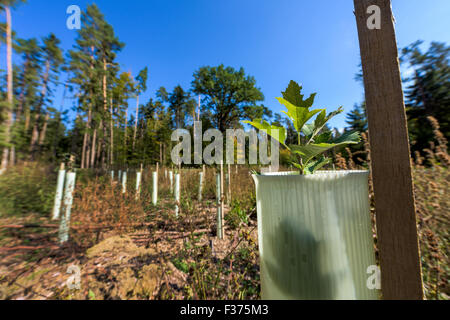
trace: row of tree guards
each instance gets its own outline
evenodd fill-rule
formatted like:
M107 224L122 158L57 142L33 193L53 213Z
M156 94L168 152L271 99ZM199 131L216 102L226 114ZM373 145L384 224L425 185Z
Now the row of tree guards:
M52 220L56 220L60 219L59 236L59 242L63 243L69 240L70 220L70 216L75 188L76 171L72 170L66 170L63 162L58 173L58 175L52 216ZM224 179L224 167L221 163L220 170L216 175L216 194L217 216L217 237L223 240L223 220L225 196ZM175 205L174 213L177 218L180 212L180 199L181 195L180 188L180 183L181 179L180 170L177 173L172 170L164 169L164 177L169 179L170 187L170 192L174 195ZM159 167L157 164L156 171L152 172L152 204L157 206L158 200L158 177ZM127 194L127 182L128 170L117 170L117 182L121 184L121 194ZM143 165L136 173L135 198L137 201L140 197L142 181ZM198 201L201 202L203 198L203 189L205 181L205 166L203 165L202 170L199 174ZM226 176L226 184L228 188L226 199L229 204L231 201L231 167L229 164ZM115 181L115 170L110 170L111 182Z

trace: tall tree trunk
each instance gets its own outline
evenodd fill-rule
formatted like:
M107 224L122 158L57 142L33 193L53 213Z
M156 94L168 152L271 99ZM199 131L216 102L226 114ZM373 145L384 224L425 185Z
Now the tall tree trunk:
M105 161L106 146L107 128L107 123L106 116L108 112L108 109L107 104L108 106L107 97L107 63L105 58L103 58L103 68L104 72L102 81L103 97L103 101L104 113L101 123L102 133L103 131L101 148L102 160L101 159L102 166L104 169ZM103 117L105 118L105 121L103 121Z
M113 115L113 100L111 96L110 103L110 166L112 167L114 163L113 155L114 145L114 134Z
M20 93L16 115L16 121L19 122L20 122L22 116L23 108L24 110L25 91L25 81L23 78L21 85ZM24 68L23 72L24 78L26 74L27 74L30 62L28 59L27 59L24 64Z
M95 128L93 134L92 139L91 152L90 167L93 168L94 168L95 163L96 145L97 132L97 128Z
M123 158L124 164L126 164L127 160L128 153L127 150L127 123L128 113L126 109L125 114L125 122L124 139L124 160Z
M57 153L57 144L59 140L59 132L61 121L61 115L63 110L66 94L67 88L67 84L65 84L62 98L60 107L59 112L57 115L56 128L56 132L54 136L53 137L53 161L56 161ZM74 154L75 150L74 149L74 142L78 140L79 131L78 131L75 126L74 134L74 138L72 139L71 148L71 154ZM75 123L76 125L79 116L77 111L77 114L75 118Z
M30 120L30 111L29 106L25 111L25 121L24 132L27 133L29 128Z
M11 146L10 159L10 165L13 166L15 165L15 146L13 145Z
M90 128L91 116L92 113L91 108L89 108L87 121L84 135L82 153L82 158L81 167L82 169L87 168L89 167L89 163L88 158L89 160L88 141L88 132Z
M7 45L7 94L8 108L8 112L5 124L4 139L4 143L7 145L10 143L10 133L12 124L13 112L13 80L12 57L12 35L11 37L12 22L10 8L7 6L5 6L5 10L7 23L6 29ZM6 145L3 149L2 159L0 173L3 173L6 169L8 165L9 149Z
M135 148L135 144L137 129L138 120L139 108L139 95L137 95L136 102L136 116L134 126L133 143L132 148L133 152Z
M46 133L48 125L49 117L49 113L46 113L44 121L43 127L40 133L38 145L39 146L39 150L41 150L44 142L45 140Z
M41 111L44 104L45 98L47 92L47 88L50 70L50 63L47 59L46 63L46 67L44 76L43 81L43 86L41 92L41 96L38 104L36 110L35 119L32 131L31 146L31 157L34 161L37 151L38 151L39 129L39 124L41 116Z

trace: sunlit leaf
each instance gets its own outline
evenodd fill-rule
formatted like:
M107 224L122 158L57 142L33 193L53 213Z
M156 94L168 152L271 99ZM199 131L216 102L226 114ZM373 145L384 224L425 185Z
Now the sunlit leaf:
M278 101L286 107L288 111L281 111L284 113L291 119L297 132L302 132L303 126L316 114L322 111L324 109L316 109L311 111L310 112L308 108L298 107L294 105L288 101L282 98L277 98Z
M286 137L286 129L283 127L281 127L269 124L267 121L260 119L256 119L253 121L241 121L244 123L249 124L258 129L264 132L268 135L282 144L285 145Z
M315 157L335 147L345 145L358 143L360 140L358 133L350 133L346 134L344 138L340 137L340 138L334 140L333 143L325 143L302 145L293 145L289 146L292 151L297 154L301 157L304 165L305 165Z
M314 161L310 161L304 168L305 174L311 174L320 169L324 166L332 162L332 160L331 158L327 158L323 156L319 159Z
M315 99L316 93L311 94L311 95L308 99L304 100L304 95L301 94L302 86L301 86L296 82L292 80L291 80L286 91L282 92L283 97L285 100L298 107L309 108L313 105Z

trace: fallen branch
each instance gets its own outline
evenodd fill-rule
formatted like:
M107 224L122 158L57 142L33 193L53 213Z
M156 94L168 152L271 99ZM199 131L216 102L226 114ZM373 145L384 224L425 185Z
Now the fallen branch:
M8 247L0 248L0 252L3 251L8 251L25 250L32 250L45 249L49 249L56 250L60 248L57 246L17 246L15 247Z

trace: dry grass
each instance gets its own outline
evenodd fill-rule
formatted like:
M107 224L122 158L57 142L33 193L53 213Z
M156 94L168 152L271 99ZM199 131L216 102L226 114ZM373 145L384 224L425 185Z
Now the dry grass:
M110 181L109 173L79 171L72 213L70 243L58 249L45 249L32 251L0 252L0 268L3 272L0 281L0 291L7 292L1 297L11 299L19 298L36 299L44 298L69 299L196 299L259 299L259 271L254 184L248 167L231 165L230 176L232 184L231 199L227 199L225 219L225 239L221 241L216 239L216 168L206 168L202 202L197 201L200 169L181 169L181 212L177 219L174 214L174 197L170 189L168 168L160 168L158 177L159 201L155 207L151 202L152 174L155 168L144 169L140 195L136 200L134 172L128 172L127 194L122 194L120 183ZM428 299L448 299L450 292L449 283L450 269L448 256L449 237L450 179L447 145L436 121L429 118L437 139L421 154L416 152L413 165L414 183L425 294ZM12 180L32 191L37 186L44 190L55 183L54 170L34 166L18 167L0 180L0 192L11 192ZM4 246L53 246L58 242L56 229L0 230L0 243ZM119 235L125 236L137 246L136 252L153 252L153 254L126 253L127 264L118 263L106 253L92 260L85 254L88 248ZM347 148L343 154L336 154L335 166L339 169L354 169L361 168L353 160L367 168L370 160L370 151L367 136L363 134L365 149L354 154ZM65 270L70 263L77 263L89 269L83 277L83 290L76 293L64 290ZM48 218L50 211L47 207L36 214L18 214L2 218L1 224L38 222L42 224L51 224ZM370 194L372 205L373 231L376 235L372 187L370 183ZM155 290L147 291L141 289L144 283L150 283ZM150 269L155 273L152 277L144 276ZM24 201L25 195L16 196ZM55 273L61 274L53 279ZM51 178L41 179L44 175Z

